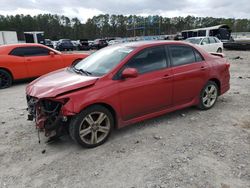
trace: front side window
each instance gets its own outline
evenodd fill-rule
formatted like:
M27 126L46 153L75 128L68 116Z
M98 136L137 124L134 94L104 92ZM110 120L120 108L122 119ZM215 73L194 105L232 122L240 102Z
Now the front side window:
M24 56L25 48L19 47L15 48L9 53L9 55L18 56L22 56L20 57Z
M172 66L177 66L181 65L188 64L195 62L196 62L196 58L192 48L188 46L177 46L171 45L173 46L169 46L170 53L172 58Z
M25 56L45 56L49 55L49 50L45 48L39 47L30 47L26 49L24 55Z
M130 68L136 68L139 73L140 74L141 74L157 70L162 69L167 67L165 52L165 49L162 45L161 47L155 47L146 49L140 52L131 59L125 66L125 67Z

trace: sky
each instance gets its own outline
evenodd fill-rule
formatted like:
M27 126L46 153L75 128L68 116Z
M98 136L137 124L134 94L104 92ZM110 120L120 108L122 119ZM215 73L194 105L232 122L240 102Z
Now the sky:
M132 14L144 16L153 15L160 15L166 17L186 16L189 15L205 17L208 16L214 17L237 18L246 18L250 19L250 4L249 0L175 0L0 0L0 14L2 15L29 14L33 16L39 14L47 13L63 15L71 18L76 17L83 22L92 17L101 14L119 14L128 15Z

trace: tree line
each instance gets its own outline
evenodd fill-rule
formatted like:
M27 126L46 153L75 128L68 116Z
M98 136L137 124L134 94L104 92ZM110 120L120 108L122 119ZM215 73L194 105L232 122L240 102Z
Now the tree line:
M17 31L19 40L24 40L23 32L28 31L44 31L45 37L53 40L57 40L63 38L68 38L73 40L82 39L92 39L110 37L127 37L147 35L174 34L183 30L203 27L207 27L222 24L227 24L232 30L232 32L250 32L250 19L219 18L207 17L196 17L192 16L168 18L168 17L157 16L157 15L145 17L133 15L126 16L122 15L115 15L103 14L90 18L83 24L77 17L71 19L70 17L48 14L41 14L34 16L19 14L14 16L10 15L6 16L0 15L0 30L7 31Z

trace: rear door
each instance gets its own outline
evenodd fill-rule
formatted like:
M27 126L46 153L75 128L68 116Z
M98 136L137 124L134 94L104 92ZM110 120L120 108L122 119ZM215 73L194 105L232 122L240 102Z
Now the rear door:
M25 56L25 62L27 66L29 77L35 77L40 76L47 73L61 68L64 67L64 63L63 62L60 54L51 55L49 54L50 50L46 48L42 47L25 47L24 58Z
M219 44L218 46L219 42L218 44L214 37L209 37L210 45L210 52L217 52L218 48L219 50Z
M140 52L129 60L122 70L127 67L132 68L136 68L140 74L135 78L130 78L118 81L119 88L120 102L122 113L122 119L127 120L161 110L172 104L172 86L171 69L167 68L167 64L166 53L164 46L158 47L153 47L145 49Z
M191 101L196 97L199 96L201 90L206 82L208 78L209 71L209 67L202 56L197 50L190 46L184 45L168 45L171 57L171 64L173 71L173 104L175 105L184 104Z
M208 38L207 37L205 38L201 41L201 45L203 45L201 47L208 52L212 51L211 50L210 42Z

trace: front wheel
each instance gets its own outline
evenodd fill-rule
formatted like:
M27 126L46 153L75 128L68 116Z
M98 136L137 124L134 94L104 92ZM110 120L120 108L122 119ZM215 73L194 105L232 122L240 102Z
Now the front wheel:
M114 125L114 119L112 115L108 109L100 105L94 105L84 110L75 117L72 120L69 126L70 135L73 140L74 140L79 144L84 147L91 148L98 146L104 143L108 138Z
M200 99L198 107L203 110L206 110L212 108L216 102L218 97L218 87L216 83L212 81L209 81L206 85L202 90L200 94Z
M12 77L10 73L4 70L0 69L0 89L2 89L10 87L12 84Z

